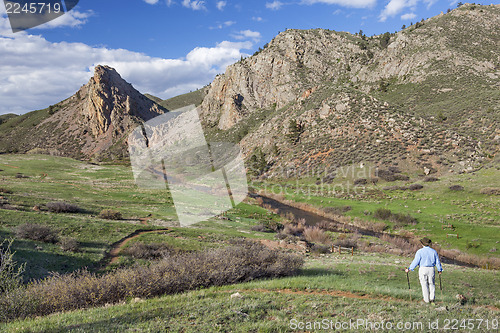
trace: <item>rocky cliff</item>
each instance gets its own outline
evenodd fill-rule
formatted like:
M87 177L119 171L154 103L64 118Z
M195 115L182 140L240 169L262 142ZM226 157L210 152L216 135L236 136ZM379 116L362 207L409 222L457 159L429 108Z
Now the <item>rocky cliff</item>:
M388 33L370 37L326 30L287 30L268 43L262 51L229 67L224 75L218 76L210 86L201 110L204 123L214 137L239 141L248 158L259 155L265 159L264 175L278 176L279 171L288 168L303 168L315 170L358 162L366 162L378 165L398 165L406 169L421 173L472 170L480 163L494 159L499 147L500 57L499 49L500 5L480 6L467 4L446 14L423 20L396 33Z
M90 159L119 159L127 156L126 137L136 126L167 111L162 107L140 93L130 84L125 81L115 70L107 66L96 66L93 77L75 95L45 110L38 111L22 116L17 125L9 131L0 131L3 143L10 141L18 152L38 152ZM25 126L30 122L30 118L42 118L40 122Z

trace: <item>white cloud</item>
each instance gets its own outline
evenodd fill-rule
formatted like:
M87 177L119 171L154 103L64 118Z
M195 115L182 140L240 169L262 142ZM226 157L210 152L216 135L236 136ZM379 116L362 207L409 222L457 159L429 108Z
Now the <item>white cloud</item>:
M414 13L407 13L402 15L401 16L401 20L410 20L415 18L418 16Z
M234 21L226 21L222 23L218 23L216 24L218 25L209 27L210 30L221 29L223 29L225 27L229 27L237 23Z
M158 0L143 0L147 3L153 5L158 3L160 1Z
M256 31L248 30L244 30L239 32L238 33L233 35L234 38L240 40L250 39L254 41L255 42L259 42L261 38L261 33Z
M263 18L261 17L252 17L252 20L258 22L262 22L263 20Z
M10 34L8 37L0 33L0 108L0 114L12 112L20 113L43 108L56 103L74 94L91 77L94 66L98 64L105 64L115 68L125 79L133 84L139 91L151 93L162 98L167 98L193 90L211 82L216 74L223 73L228 65L234 63L243 56L249 56L242 51L253 48L253 41L230 42L226 41L219 43L212 47L197 47L181 59L164 59L122 49L109 49L102 47L94 47L81 43L70 43L66 42L52 43L40 36L35 36L24 33ZM0 20L0 28L4 26Z
M193 10L206 10L205 1L201 0L183 0L182 3L183 6L187 8L189 8Z
M419 0L390 0L389 2L382 11L379 16L379 21L384 22L390 17L393 17L399 14L404 10L408 8L415 12ZM432 0L424 0L425 3L432 5Z
M218 1L216 4L217 9L221 11L224 10L225 6L227 5L227 1Z
M166 3L168 7L169 7L174 4L176 3L172 0L166 0Z
M302 0L302 4L312 5L317 3L333 5L339 5L344 7L365 8L373 7L376 3L377 0Z
M285 4L277 0L273 1L275 2L267 2L266 4L266 8L273 10L278 10Z
M91 17L94 13L91 11L84 12L80 12L75 10L72 10L53 20L39 26L32 28L35 29L50 29L62 27L78 27L86 23L87 23L89 17Z

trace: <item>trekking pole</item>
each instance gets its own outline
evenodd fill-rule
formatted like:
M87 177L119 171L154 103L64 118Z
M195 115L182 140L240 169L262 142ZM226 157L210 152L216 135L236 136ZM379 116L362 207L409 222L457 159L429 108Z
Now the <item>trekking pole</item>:
M442 287L441 274L437 274L439 275L440 289L441 295L441 299L443 299L443 291Z
M408 287L410 295L410 302L412 301L411 290L410 285L409 274L410 273L406 272L407 276Z

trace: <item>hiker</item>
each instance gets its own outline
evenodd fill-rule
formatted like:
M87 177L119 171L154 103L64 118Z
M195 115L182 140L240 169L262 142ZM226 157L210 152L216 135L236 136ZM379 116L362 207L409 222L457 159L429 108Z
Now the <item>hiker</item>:
M411 267L405 269L406 273L415 269L418 264L419 268L419 279L422 287L423 299L425 303L434 302L435 296L435 271L434 266L436 266L439 274L443 271L437 251L431 248L432 241L426 237L420 240L423 247L416 252L415 257L410 266Z

